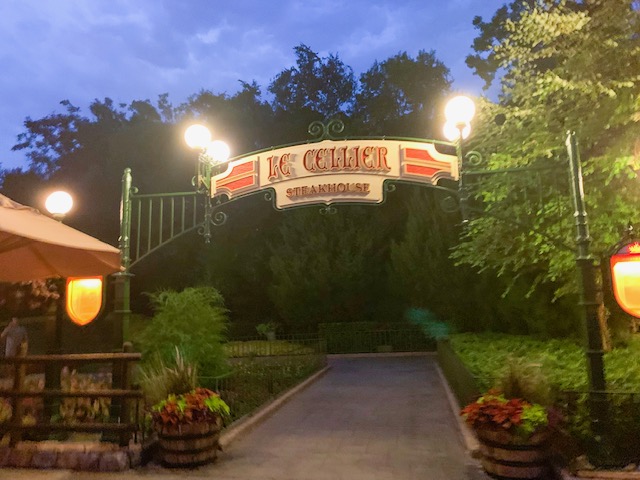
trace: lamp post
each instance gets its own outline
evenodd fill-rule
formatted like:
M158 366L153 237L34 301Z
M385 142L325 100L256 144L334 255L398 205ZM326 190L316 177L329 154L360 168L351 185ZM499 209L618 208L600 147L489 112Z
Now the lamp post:
M588 366L589 394L592 427L595 434L604 434L608 411L603 356L603 348L598 316L598 290L595 273L595 266L589 251L591 239L589 233L584 194L583 179L577 141L574 132L568 132L566 142L571 183L571 195L574 212L576 235L576 262L581 282L581 297L580 304L583 309L586 334L586 354ZM470 123L476 110L471 99L459 95L450 100L445 108L446 122L443 129L445 137L451 142L455 142L459 166L459 182L458 187L463 225L468 223L468 204L469 194L465 179L463 142L471 132Z
M451 142L455 142L458 161L458 168L459 180L458 187L460 202L460 208L462 216L462 224L467 225L469 221L467 207L469 195L465 179L465 171L463 145L464 140L471 134L471 121L475 114L475 105L471 99L465 96L460 95L449 100L445 107L445 115L446 121L443 127L443 132L446 138Z
M583 308L586 334L586 351L588 366L589 392L591 408L591 419L594 432L598 434L604 433L608 409L606 395L606 385L604 369L602 340L598 318L598 308L600 304L597 297L598 290L595 273L595 267L589 251L591 239L589 233L584 194L583 179L577 140L574 132L569 131L567 135L566 144L569 160L569 168L571 179L571 191L574 213L576 232L576 264L580 274L581 284L581 304Z
M45 201L45 207L50 214L57 220L61 222L73 206L73 200L70 194L64 191L55 191L49 195ZM50 349L56 353L60 353L62 349L62 320L65 301L65 296L64 279L56 281L59 297L57 301L53 336Z
M206 243L210 243L211 237L211 233L210 229L212 221L213 211L213 207L211 199L212 193L211 177L213 169L215 166L228 160L230 154L230 150L226 143L219 140L212 140L212 135L206 126L195 124L187 128L184 135L185 141L190 148L199 150L197 170L193 182L196 189L199 193L205 194L205 204L203 230L203 235Z
M62 353L62 338L63 316L65 301L65 283L64 279L57 279L56 284L59 296L56 302L55 316L52 330L49 341L48 353L58 354ZM62 222L67 213L73 208L73 200L70 194L64 191L55 191L49 195L45 201L45 207L52 217L60 222ZM60 384L60 369L52 365L47 367L45 374L46 383L45 388L52 389L59 388ZM49 419L55 414L57 409L54 399L46 399L44 407L45 414Z

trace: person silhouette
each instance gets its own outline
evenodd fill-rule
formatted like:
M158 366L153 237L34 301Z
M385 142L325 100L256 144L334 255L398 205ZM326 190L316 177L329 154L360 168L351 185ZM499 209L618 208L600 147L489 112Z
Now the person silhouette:
M5 357L13 357L18 355L21 353L26 353L26 347L28 340L27 331L24 326L20 325L17 317L13 317L10 322L5 328L0 335L0 338L5 340Z

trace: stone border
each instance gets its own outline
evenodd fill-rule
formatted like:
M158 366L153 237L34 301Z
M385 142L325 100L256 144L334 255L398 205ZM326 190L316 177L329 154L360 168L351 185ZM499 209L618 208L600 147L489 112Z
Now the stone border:
M445 376L437 362L436 364L436 368L447 397L451 409L454 414L462 440L467 450L473 458L480 458L480 447L479 442L471 429L466 424L460 415L461 406L460 406L447 381Z
M53 441L44 441L42 442L20 442L14 448L6 446L0 448L0 468L6 468L59 469L104 472L121 472L140 465L141 453L141 444L133 444L128 447L120 447L114 444L98 444L91 442L68 443Z

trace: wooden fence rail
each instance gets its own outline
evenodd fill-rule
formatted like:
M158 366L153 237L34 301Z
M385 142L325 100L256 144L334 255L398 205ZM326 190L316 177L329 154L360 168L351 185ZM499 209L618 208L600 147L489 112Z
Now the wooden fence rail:
M116 433L120 446L126 446L139 429L139 402L143 395L141 391L132 388L131 381L132 364L141 360L141 353L132 353L131 344L125 344L122 353L62 354L23 356L0 358L0 369L12 371L13 381L11 388L0 388L0 396L9 399L12 406L11 418L7 422L0 424L0 439L5 432L10 432L10 445L14 445L22 439L23 433L79 432ZM66 398L88 398L93 399L110 398L110 421L89 423L52 423L51 417L55 409L55 401ZM61 371L64 366L82 367L96 364L111 364L111 389L72 391L63 390L60 384ZM42 400L44 407L43 421L38 421L34 424L23 424L24 402L25 398ZM44 371L44 390L32 391L25 388L26 369L28 365L34 365L38 371Z

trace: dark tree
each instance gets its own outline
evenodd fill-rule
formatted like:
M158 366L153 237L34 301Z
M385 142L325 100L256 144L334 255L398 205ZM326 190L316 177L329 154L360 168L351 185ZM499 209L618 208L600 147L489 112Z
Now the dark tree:
M440 109L443 98L449 91L451 84L448 68L436 58L435 52L420 51L415 59L403 52L380 63L376 61L372 68L360 76L361 87L356 97L355 120L362 133L373 135L387 135L425 137L435 137L441 135L435 124L437 113Z

